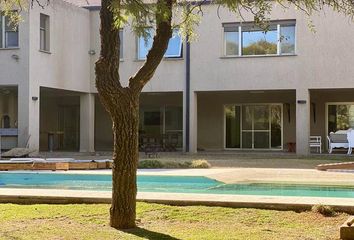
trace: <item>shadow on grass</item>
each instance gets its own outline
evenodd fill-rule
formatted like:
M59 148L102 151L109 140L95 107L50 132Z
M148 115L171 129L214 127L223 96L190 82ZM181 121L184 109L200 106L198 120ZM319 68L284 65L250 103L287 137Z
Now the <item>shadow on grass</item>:
M169 235L157 232L152 231L142 228L137 227L137 228L126 230L124 230L124 232L129 234L137 236L143 238L151 240L181 240L178 238L176 238Z

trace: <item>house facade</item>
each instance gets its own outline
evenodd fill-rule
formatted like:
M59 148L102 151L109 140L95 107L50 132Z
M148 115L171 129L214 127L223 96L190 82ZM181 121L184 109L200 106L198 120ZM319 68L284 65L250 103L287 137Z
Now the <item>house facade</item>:
M330 132L354 127L354 24L348 18L328 9L310 17L315 31L309 28L309 20L303 12L291 9L285 10L275 5L270 22L269 31L265 32L254 25L252 15L244 13L242 22L231 13L214 5L205 5L202 21L196 29L198 39L190 43L183 41L176 30L171 40L165 56L152 79L144 88L140 101L140 135L175 136L178 148L186 152L231 150L278 151L296 150L297 154L309 154L309 136L321 136L323 146L326 146L326 136ZM28 146L46 152L50 146L56 150L89 152L111 150L113 142L110 119L100 103L95 86L94 64L98 58L100 49L99 26L99 1L52 1L46 8L34 7L22 13L24 21L16 28L8 27L7 19L1 15L0 26L0 108L2 144L3 149ZM123 85L127 83L129 76L138 70L143 63L152 41L137 37L127 25L119 31L122 42L120 72Z

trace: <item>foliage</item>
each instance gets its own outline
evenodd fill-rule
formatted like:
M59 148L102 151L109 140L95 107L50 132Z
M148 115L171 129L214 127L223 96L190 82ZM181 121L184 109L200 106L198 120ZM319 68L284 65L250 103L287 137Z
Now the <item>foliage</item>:
M189 161L182 161L184 162L178 161L167 161L163 163L164 167L164 168L175 169L181 168L183 169L190 168L191 164L191 162Z
M152 160L145 160L139 161L138 169L157 169L161 168L172 169L179 169L198 168L210 168L211 166L212 165L205 160L201 160L183 161L161 161L154 159L150 159Z
M336 213L333 209L332 207L320 204L316 204L318 205L314 205L311 210L316 213L318 213L322 215L327 217L331 217L335 215Z
M211 166L211 165L208 161L201 159L199 160L193 160L191 163L191 168L210 168Z
M270 1L264 0L259 0L255 1L251 0L213 0L209 1L205 0L192 1L184 0L173 0L173 28L179 27L180 33L183 37L189 37L189 40L196 40L196 35L195 28L202 19L203 13L203 6L209 4L219 5L218 9L222 8L226 8L242 21L245 14L250 13L254 16L254 20L257 26L265 30L269 27L269 22L271 13L274 7L278 5L285 9L292 7L305 13L308 17L308 25L310 29L315 29L310 17L314 12L323 10L324 8L328 7L337 12L347 15L350 19L354 20L354 2L350 0L326 0L322 1L312 0L295 0L297 1L281 0ZM149 31L147 31L147 27L155 26L160 21L169 17L169 12L163 1L129 0L116 0L111 3L110 9L114 14L114 24L117 29L125 25L129 25L138 36L150 37ZM4 11L9 15L12 9L18 9L19 11L26 10L30 7L37 5L43 8L50 3L50 0L0 0L0 11ZM13 15L13 21L20 21L20 15ZM156 14L159 12L163 14Z
M138 168L141 169L154 169L163 168L164 166L162 162L158 160L142 160L144 161L139 161Z

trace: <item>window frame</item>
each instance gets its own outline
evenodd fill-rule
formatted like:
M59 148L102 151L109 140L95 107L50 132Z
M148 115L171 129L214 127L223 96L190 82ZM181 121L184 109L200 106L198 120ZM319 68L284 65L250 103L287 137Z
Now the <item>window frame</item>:
M328 117L329 111L329 106L347 105L354 105L354 102L326 102L325 105L325 124L326 136L328 136L330 132L329 131L328 125L329 123L329 115Z
M223 32L222 30L223 38L223 55L226 56L231 57L235 57L240 56L240 44L241 46L240 40L240 36L239 32L240 30L240 26L236 26L234 27L238 30L233 32L238 33L237 34L238 38L237 47L238 47L237 49L237 53L239 54L227 54L227 46L225 32L226 34L225 27L224 25L223 27ZM232 32L233 31L226 31L228 32ZM227 25L226 27L228 27Z
M120 60L123 60L124 58L124 48L123 50L124 43L123 45L124 41L124 30L125 29L121 28L120 27L118 35L120 40L120 57L119 55Z
M39 51L49 53L50 51L50 16L46 14L42 13L40 13L39 32ZM43 49L42 47L42 32L44 32L44 36ZM42 25L42 17L44 17L44 21L45 26L43 28Z
M179 50L179 54L177 55L166 55L166 53L168 49L168 46L164 55L164 59L182 59L183 57L183 42L181 36L179 36L180 38ZM146 60L146 56L143 58L140 57L140 41L142 37L143 36L137 36L136 39L137 39L136 44L137 48L136 46L137 51L136 54L136 58L138 61L142 61ZM155 31L156 30L152 27L147 27L147 28L152 30L151 38L153 38ZM147 55L150 50L150 48L147 52ZM172 39L173 35L172 36L170 39ZM172 30L175 31L175 30L176 29Z
M296 20L283 20L281 21L271 21L270 24L271 26L275 26L277 33L277 50L275 54L270 54L248 55L244 55L242 49L243 51L243 37L242 35L243 31L242 27L246 27L255 26L254 22L250 22L240 23L242 22L234 23L223 23L222 26L222 42L223 40L222 49L222 56L226 58L241 57L259 57L286 56L293 56L297 54ZM292 53L282 53L281 50L281 27L284 26L294 26L294 52ZM237 28L237 31L233 31L238 34L238 54L236 55L228 55L226 51L226 47L225 28L232 28L230 27Z
M279 46L279 51L280 55L287 56L296 55L297 53L297 42L296 25L296 21L290 21L286 22L283 22L283 23L279 25L278 33L279 37L278 39L280 40L278 42ZM282 43L280 37L281 39L281 27L287 27L289 26L294 26L294 52L292 53L282 53L281 50L281 45Z
M1 23L0 30L1 40L0 49L18 49L20 45L20 41L19 26L16 26L16 30L6 30L7 26L7 19L6 19L7 17L0 12ZM8 47L7 40L7 34L8 32L17 33L17 46L12 46Z

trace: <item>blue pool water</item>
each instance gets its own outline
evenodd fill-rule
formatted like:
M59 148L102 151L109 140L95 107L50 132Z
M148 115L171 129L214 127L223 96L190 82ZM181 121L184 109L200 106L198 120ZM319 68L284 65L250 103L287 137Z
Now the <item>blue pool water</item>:
M325 186L307 185L273 184L260 183L244 184L225 184L205 177L189 176L140 176L138 178L138 191L143 192L163 192L186 193L230 194L243 195L257 195L280 196L301 196L324 197L331 197L354 198L354 187L345 187ZM67 189L86 190L107 191L111 190L111 175L74 174L42 173L12 173L0 173L0 188L32 188L55 189Z

